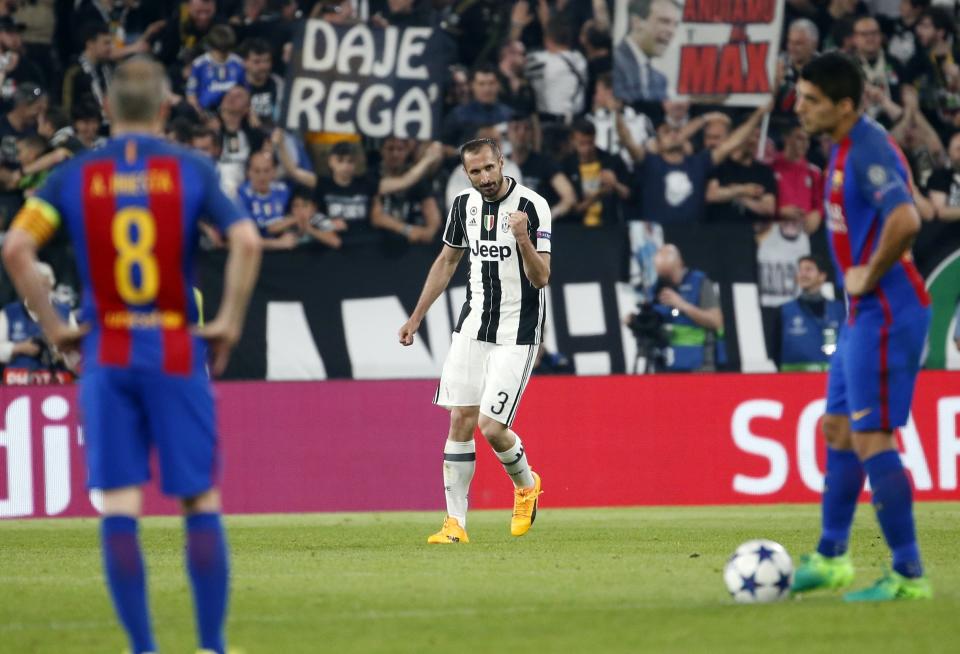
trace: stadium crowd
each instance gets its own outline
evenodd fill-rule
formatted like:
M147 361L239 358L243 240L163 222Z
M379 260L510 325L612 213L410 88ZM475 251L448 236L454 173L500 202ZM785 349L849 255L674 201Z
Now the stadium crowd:
M680 255L662 248L690 224L730 225L731 238L755 239L757 279L770 352L783 353L781 308L799 298L808 301L822 319L836 311L812 296L820 294L826 240L822 214L823 172L831 143L824 137L812 141L791 115L799 69L819 52L840 48L861 62L866 81L865 102L870 115L886 126L903 150L913 174L917 207L926 221L960 221L960 34L957 3L931 0L787 0L781 53L771 102L756 110L700 105L672 98L657 76L624 79L613 62L618 48L643 50L645 39L670 40L683 4L672 0L630 0L631 25L622 43L612 42L614 2L606 0L465 1L431 0L0 0L0 228L5 228L22 203L57 165L86 149L98 147L110 133L104 102L114 64L134 54L152 54L166 67L170 79L172 111L165 135L214 159L224 189L255 217L267 249L350 248L385 242L396 248L436 247L449 202L468 182L457 158L457 145L478 135L498 140L505 156L504 173L537 191L550 202L554 220L593 229L617 229L630 239L638 297L722 338L714 312L704 319L697 302L673 292L683 275L664 286L654 259ZM375 26L429 26L446 33L458 52L444 82L442 125L436 142L283 129L284 72L298 23L310 17L342 25L363 21ZM70 251L61 239L46 254L58 281L56 294L64 304L76 304ZM1 344L35 337L14 329L6 308L0 324L0 364L34 353L41 348ZM204 247L222 248L222 238L213 227L204 226ZM16 308L12 287L3 280L0 301ZM707 262L686 260L692 270Z

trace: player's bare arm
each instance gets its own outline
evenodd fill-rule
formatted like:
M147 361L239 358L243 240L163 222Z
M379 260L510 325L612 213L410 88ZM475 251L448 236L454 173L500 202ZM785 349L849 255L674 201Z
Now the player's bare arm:
M431 267L425 282L422 292L415 308L409 319L399 330L399 342L406 347L414 343L414 336L427 312L432 305L448 285L459 264L465 250L444 245L443 249Z
M537 252L529 237L528 226L528 215L524 212L512 212L509 217L510 228L516 240L519 253L522 259L525 273L533 285L538 289L546 286L549 280L550 272L550 254Z
M9 231L4 241L2 254L3 262L19 294L36 314L40 325L48 342L60 351L69 352L77 349L82 338L89 330L89 325L78 326L69 324L61 318L52 305L48 291L36 268L38 244L30 232L14 226Z
M850 296L858 296L872 291L883 276L909 249L921 226L920 218L915 207L908 203L903 203L895 208L888 216L881 233L877 248L866 265L850 267L845 275L845 289Z
M214 375L221 375L226 367L232 349L240 338L248 304L258 275L261 258L261 240L252 221L244 220L232 225L227 232L229 252L226 267L224 295L218 312L213 320L204 326L196 329L195 333L206 340L210 347L212 371Z

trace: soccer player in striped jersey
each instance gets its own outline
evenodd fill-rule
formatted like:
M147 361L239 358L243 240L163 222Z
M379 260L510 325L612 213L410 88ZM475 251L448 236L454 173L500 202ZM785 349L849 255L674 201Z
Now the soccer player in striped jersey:
M216 425L212 393L205 367L209 344L213 373L221 373L240 332L260 262L260 242L254 222L221 192L213 165L200 155L159 139L166 115L167 80L161 65L136 57L118 68L108 93L113 137L105 146L65 162L18 214L3 246L3 260L19 292L34 309L48 341L62 349L76 349L82 340L84 367L79 393L83 419L89 487L103 490L102 550L107 584L134 654L156 651L147 603L145 572L138 536L138 519L142 505L142 485L149 480L148 456L152 447L158 450L163 493L180 498L186 522L186 564L192 585L201 651L223 654L228 587L228 555L220 514ZM88 322L79 329L70 327L55 311L34 266L37 250L64 224L75 247L83 291L82 315ZM201 328L192 281L200 215L216 223L229 242L224 298L214 319Z
M399 332L400 343L409 346L430 306L445 290L465 251L470 251L470 269L466 300L460 313L433 403L451 410L451 422L444 452L443 470L447 515L441 530L428 538L428 543L468 543L466 530L467 498L475 467L474 431L478 426L515 484L511 534L522 537L535 520L541 485L539 476L530 469L521 439L511 429L542 338L545 309L545 290L550 275L551 217L548 204L540 195L502 174L503 158L495 140L478 138L462 145L459 156L472 186L457 195L450 210L443 236L444 247L431 268L415 310Z
M841 333L830 367L823 430L828 445L822 505L822 532L816 552L805 556L795 575L794 593L850 585L855 572L847 549L852 520L866 475L870 482L877 518L892 555L892 569L873 586L844 596L848 602L930 598L933 590L923 572L913 519L911 486L899 456L894 430L906 424L930 318L930 300L909 249L921 225L913 199L909 168L902 153L883 128L862 112L863 77L859 64L841 53L827 53L806 64L797 85L796 112L804 129L812 134L827 133L834 143L825 179L825 216L832 255L848 301L848 320Z

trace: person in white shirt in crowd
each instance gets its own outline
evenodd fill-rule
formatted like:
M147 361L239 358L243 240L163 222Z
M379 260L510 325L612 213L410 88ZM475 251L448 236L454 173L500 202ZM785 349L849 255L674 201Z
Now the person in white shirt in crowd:
M571 26L560 17L554 16L548 24L544 36L544 50L533 52L528 55L527 76L531 83L536 97L537 110L542 120L563 122L569 124L575 116L583 112L585 106L588 71L587 61L581 53L572 49L574 41L574 32Z
M645 114L636 112L631 106L624 106L614 97L612 74L604 73L598 77L593 98L593 111L586 116L596 127L595 147L609 154L620 155L629 170L633 168L633 158L626 146L622 144L619 132L624 129L629 132L632 142L642 146L655 137L655 130L651 121Z

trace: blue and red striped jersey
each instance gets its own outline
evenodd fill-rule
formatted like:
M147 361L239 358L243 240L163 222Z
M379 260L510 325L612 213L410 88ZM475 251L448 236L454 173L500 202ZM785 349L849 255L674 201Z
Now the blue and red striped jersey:
M905 157L883 127L867 116L861 116L847 135L833 147L825 181L825 215L831 252L841 283L846 271L852 266L866 264L876 249L886 220L895 208L906 203L912 204L912 181ZM878 308L891 319L899 309L930 305L923 281L908 250L881 278L875 290L859 298L850 298L850 321L854 320L858 309Z
M149 135L123 135L60 166L18 215L16 226L29 230L41 244L64 222L75 249L82 290L81 321L90 322L93 329L83 343L85 366L105 366L159 370L171 374L187 374L203 368L205 356L203 342L191 335L188 328L199 320L193 288L199 217L213 222L223 231L248 216L221 191L214 167L202 156Z

